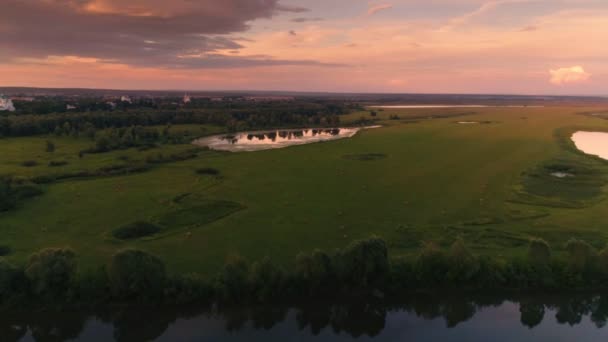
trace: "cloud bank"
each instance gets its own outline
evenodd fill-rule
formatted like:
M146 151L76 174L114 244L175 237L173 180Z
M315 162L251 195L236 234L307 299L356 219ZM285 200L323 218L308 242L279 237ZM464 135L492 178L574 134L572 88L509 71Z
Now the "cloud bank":
M572 66L574 67L561 68L554 70L550 70L551 77L550 82L555 85L559 86L564 85L583 82L587 81L591 78L591 74L586 72L583 67L579 66Z

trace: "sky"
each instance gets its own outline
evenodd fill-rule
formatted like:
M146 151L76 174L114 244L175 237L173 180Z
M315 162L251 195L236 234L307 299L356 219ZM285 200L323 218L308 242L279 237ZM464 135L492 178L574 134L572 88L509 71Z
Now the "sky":
M0 0L0 86L67 87L129 89L326 91L332 92L452 93L608 95L608 0L232 0Z

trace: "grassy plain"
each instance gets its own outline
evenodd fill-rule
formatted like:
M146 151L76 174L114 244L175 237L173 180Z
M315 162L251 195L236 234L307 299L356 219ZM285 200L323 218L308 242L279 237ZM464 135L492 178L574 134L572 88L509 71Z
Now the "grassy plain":
M277 261L290 262L298 252L342 247L354 240L375 234L386 239L393 255L413 256L423 241L434 241L446 245L461 235L476 253L502 257L522 254L530 237L543 237L559 252L571 237L581 238L601 248L608 242L606 215L608 203L603 196L608 169L608 163L574 151L566 133L578 128L608 130L608 121L578 113L603 109L568 107L541 108L408 109L378 111L377 121L384 127L365 131L350 139L259 152L231 153L202 151L196 159L159 165L146 172L131 175L64 181L44 186L45 194L21 203L16 210L0 214L0 244L11 248L10 260L21 264L33 252L41 248L69 246L75 250L83 267L94 267L106 262L116 250L129 246L141 248L160 256L172 272L211 272L217 270L228 254L237 253L253 260L268 256ZM135 149L78 157L77 152L92 143L84 139L52 137L13 138L0 140L0 173L28 177L55 172L59 169L94 169L129 159L145 160L147 153L159 153L159 148L142 152ZM160 222L167 227L159 236L127 241L116 240L111 235L112 230L136 221ZM556 165L579 166L575 171L588 178L560 179L546 175ZM160 148L166 153L190 149L191 145L168 145ZM45 152L45 140L52 140L58 148L53 154ZM343 123L353 122L368 113L355 113L343 118ZM220 175L196 173L201 167L220 170ZM52 160L66 160L69 164L57 168L46 165ZM38 160L39 166L27 167L20 165L27 160ZM485 124L458 124L457 121L479 121ZM388 120L397 114L400 120Z

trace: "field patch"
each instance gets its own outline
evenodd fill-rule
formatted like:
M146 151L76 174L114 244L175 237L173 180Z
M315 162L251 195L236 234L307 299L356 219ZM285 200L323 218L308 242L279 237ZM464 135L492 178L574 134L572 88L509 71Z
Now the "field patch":
M191 207L179 209L168 213L158 218L158 222L162 225L173 228L195 227L205 225L225 217L245 208L240 204L235 202L218 200L208 200L206 201L202 201ZM180 204L191 202L185 198L180 200Z
M606 178L600 167L594 162L571 158L573 159L559 159L547 162L523 174L521 183L516 192L516 196L512 202L552 207L579 208L586 207L595 203L602 199L603 192L602 188L606 183Z
M151 236L158 233L162 231L162 227L148 222L138 221L121 227L113 231L112 234L115 238L122 240L129 240L141 238Z

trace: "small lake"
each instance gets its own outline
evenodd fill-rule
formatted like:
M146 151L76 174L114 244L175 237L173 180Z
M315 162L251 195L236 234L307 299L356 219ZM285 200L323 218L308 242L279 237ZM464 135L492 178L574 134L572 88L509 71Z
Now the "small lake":
M516 108L543 108L543 106L537 106L515 105L502 106L498 105L481 105L473 104L465 105L433 104L428 105L387 105L369 106L369 108L395 109L430 109L453 108L488 108L493 107Z
M195 140L193 144L209 148L215 150L236 152L245 151L256 151L283 148L296 145L300 145L341 139L350 138L357 134L362 129L376 128L377 126L372 127L356 128L315 128L261 131L253 132L245 132L230 134L216 135Z
M457 341L469 342L556 341L606 341L608 337L608 297L582 295L549 297L535 296L505 299L488 296L469 298L465 296L443 299L430 295L418 295L402 303L384 304L362 301L350 304L318 305L308 303L298 307L256 307L234 310L208 310L165 308L152 308L145 310L123 308L89 314L65 311L57 312L0 313L0 341L178 341L182 342L197 341L278 341Z
M572 139L578 149L587 154L598 156L604 159L608 160L608 133L604 132L579 131L572 135Z

